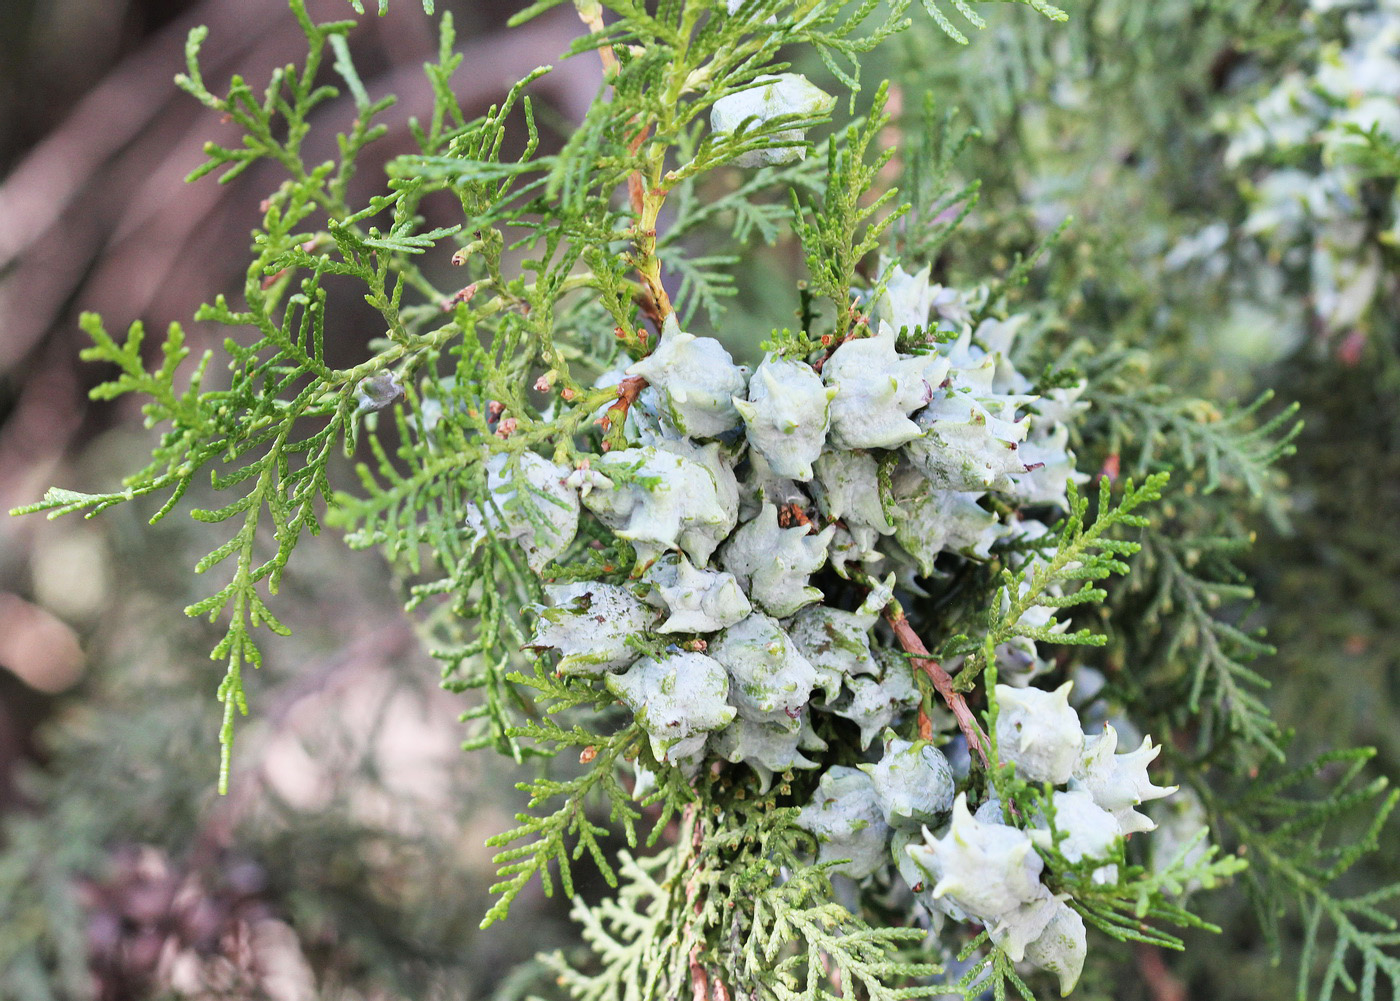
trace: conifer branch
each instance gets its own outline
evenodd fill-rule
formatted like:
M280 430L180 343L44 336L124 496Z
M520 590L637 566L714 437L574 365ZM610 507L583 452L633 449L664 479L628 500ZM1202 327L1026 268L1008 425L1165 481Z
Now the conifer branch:
M349 21L314 23L303 0L289 0L308 53L258 92L235 76L222 96L208 89L199 63L204 32L191 33L182 88L244 130L242 145L210 145L193 177L274 165L287 179L265 202L239 304L217 297L197 318L228 327L229 384L211 390L175 325L152 366L137 323L120 344L87 315L88 358L116 366L96 398L137 394L160 438L149 464L110 494L52 490L34 510L92 513L151 493L163 494L162 518L207 468L222 499L191 514L233 527L195 569L231 562L231 580L186 612L227 620L213 654L223 662L222 785L237 713L247 711L243 668L262 662L255 628L286 631L270 607L299 541L328 519L354 547L380 546L451 690L476 692L468 743L565 763L517 786L529 797L513 828L490 839L499 873L484 926L503 918L530 882L575 893L574 866L586 853L614 892L574 908L596 963L548 962L578 1001L657 997L899 1000L941 994L1033 998L1028 963L1072 990L1094 936L1134 943L1158 994L1171 991L1154 949L1184 947L1173 926L1213 930L1186 898L1245 872L1271 936L1289 907L1307 930L1299 993L1400 987L1393 886L1342 899L1334 886L1378 840L1398 795L1360 776L1367 754L1344 751L1279 775L1283 741L1249 661L1271 649L1242 623L1253 594L1229 562L1243 536L1227 493L1281 515L1276 468L1300 430L1292 407L1266 418L1267 394L1228 410L1151 383L1146 354L1068 345L1094 322L1082 288L1038 284L1048 237L968 245L1007 262L1000 284L965 278L967 254L944 252L982 190L954 161L970 139L924 104L928 142L908 157L909 200L889 186L891 89L881 84L865 118L824 135L835 101L783 61L807 50L856 98L864 53L905 27L912 0L574 0L585 31L565 56L601 59L607 88L557 150L543 154L529 74L484 115L469 121L453 92L454 28L442 19L429 122L411 127L419 152L392 160L385 192L351 206L349 183L388 106L353 64ZM689 325L749 288L748 247L782 239L785 222L802 246L799 330L774 332L753 369ZM1238 855L1196 833L1145 865L1138 849L1156 820L1134 809L1173 792L1148 776L1155 746L1119 747L1113 727L1085 737L1086 724L1122 714L1183 738L1166 756ZM325 346L330 282L360 288L383 337L334 369ZM329 163L304 161L312 115L336 95L335 79L356 114ZM1105 646L1108 684L1086 705L1041 677L1091 678L1089 661L1051 660L1037 645ZM955 782L931 685L982 766L983 779ZM1070 628L1141 549L1129 587L1115 589L1113 631ZM1160 499L1170 465L1189 477L1164 526L1150 527L1141 506ZM946 11L982 25L970 2L922 2L938 28L965 43ZM334 452L364 455L357 489L331 494ZM1348 809L1377 813L1358 840L1323 838ZM971 934L980 925L957 977L925 959ZM637 846L637 822L654 806L648 859L608 848L610 834ZM1268 753L1273 771L1231 798L1221 791ZM437 201L461 207L456 226L427 227ZM458 292L437 288L436 265L451 250ZM1106 454L1095 503L1076 489ZM1341 771L1338 787L1313 800L1297 791ZM1023 284L1044 299L1013 309L1009 289ZM1065 15L1042 0L1023 1L1048 19ZM1037 380L1025 366L1061 351ZM1388 144L1362 157L1388 170ZM563 3L538 0L517 23ZM875 639L882 618L899 649Z
M1278 955L1283 947L1280 921L1291 910L1301 918L1305 931L1299 962L1297 997L1330 1000L1339 988L1366 1001L1375 1001L1379 982L1393 991L1400 987L1400 923L1394 908L1400 897L1400 881L1350 896L1339 896L1337 882L1368 853L1375 850L1400 797L1383 776L1367 781L1361 773L1376 752L1368 747L1327 753L1303 765L1256 775L1236 795L1206 796L1222 828L1237 840L1252 862L1247 885L1272 950ZM1328 843L1329 830L1357 812L1368 817L1360 834L1350 833L1340 844ZM1327 952L1326 938L1329 932L1333 943ZM1360 979L1352 971L1361 963Z
M910 656L911 663L926 674L955 718L967 741L969 749L976 753L984 768L989 769L988 751L990 746L987 736L981 729L961 692L956 687L952 678L933 658L911 625L898 603L892 601L885 614L885 620L891 627L900 645ZM921 734L928 726L926 712L920 708Z

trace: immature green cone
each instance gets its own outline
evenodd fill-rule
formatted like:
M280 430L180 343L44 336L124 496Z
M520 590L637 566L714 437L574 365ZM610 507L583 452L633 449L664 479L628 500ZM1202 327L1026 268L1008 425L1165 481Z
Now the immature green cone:
M1056 791L1052 797L1055 830L1061 837L1057 842L1052 836L1048 817L1036 816L1036 828L1028 832L1033 841L1042 848L1057 847L1068 862L1075 863L1085 859L1105 859L1122 840L1122 829L1114 815L1096 804L1086 791ZM1113 883L1117 877L1117 866L1109 865L1095 871L1092 878L1097 883ZM1158 843L1154 840L1153 851Z
M951 824L942 838L934 839L926 833L923 843L910 846L907 851L936 881L934 897L948 896L968 914L991 922L1044 895L1045 889L1039 878L1044 865L1025 832L1004 825L984 824L974 819L966 806L966 793L959 793L953 804Z
M871 651L869 633L875 619L823 605L810 605L800 610L787 624L787 631L793 642L817 671L817 687L822 689L828 701L837 699L843 682L857 675L872 675L879 672Z
M756 611L722 633L709 647L710 655L727 669L731 679L730 700L742 716L754 722L777 724L794 733L799 727L799 720L808 702L817 677L813 667L802 655L776 620Z
M668 550L682 549L696 565L704 565L732 522L734 511L722 498L714 474L701 464L654 445L608 453L594 462L593 472L603 479L593 482L582 503L621 538L633 543L643 567Z
M514 540L525 552L527 565L537 572L565 551L576 536L579 514L579 493L566 483L571 472L532 452L523 452L515 464L504 454L493 455L486 463L486 503L469 505L466 514L466 524L479 540L489 534Z
M1001 757L1016 764L1018 775L1030 781L1060 784L1067 782L1074 770L1085 741L1078 715L1067 701L1073 682L1067 682L1054 691L998 685L996 691L999 709L996 726L998 746Z
M1117 731L1106 723L1102 734L1085 739L1082 752L1073 768L1072 789L1082 789L1090 793L1096 804L1113 814L1126 834L1151 831L1157 826L1151 819L1132 808L1144 802L1169 796L1177 790L1177 786L1159 787L1154 785L1147 773L1148 766L1160 753L1161 747L1153 745L1150 736L1145 736L1140 747L1133 751L1117 754Z
M718 631L739 622L751 612L751 605L731 573L696 569L684 555L676 556L669 555L657 561L642 579L653 587L654 602L667 609L670 615L655 630L662 633L706 633Z
M758 517L742 525L728 541L721 553L721 562L725 569L734 574L754 602L770 614L779 618L790 616L805 605L820 600L822 592L808 583L811 576L826 562L828 545L835 529L830 526L818 533L810 534L806 526L780 527L776 507L765 503Z
M924 357L902 357L895 350L896 331L882 320L875 335L845 341L830 357L823 369L823 379L837 391L831 402L831 442L837 448L895 448L921 436L923 430L908 416L930 401L933 391L929 369L937 361ZM942 378L939 372L933 378L935 382Z

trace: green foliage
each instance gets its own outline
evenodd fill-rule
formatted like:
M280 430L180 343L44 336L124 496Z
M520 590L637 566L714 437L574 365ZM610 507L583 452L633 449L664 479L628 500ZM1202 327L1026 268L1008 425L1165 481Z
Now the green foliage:
M976 950L986 944L988 936L984 932L967 945L959 956L962 961L972 960L963 976L951 987L967 1001L986 997L986 991L990 989L995 1001L1002 1001L1010 996L1009 990L1014 989L1017 995L1025 1001L1035 1001L1035 995L1032 990L1017 973L1015 964L1002 950L994 948L989 949L979 956Z
M1320 348L1315 331L1289 349L1281 306L1295 302L1296 285L1271 286L1269 310L1256 312L1251 283L1266 266L1239 235L1246 212L1218 155L1219 121L1239 107L1242 88L1257 94L1318 54L1298 37L1314 26L1298 5L1244 2L1208 6L1107 4L1066 26L1070 48L1088 57L1065 60L1062 40L1027 18L998 45L997 55L943 65L990 144L963 171L979 180L991 253L1027 253L1054 220L1072 212L1078 222L1032 281L1030 295L1056 297L1081 344L1068 358L1089 380L1090 409L1079 442L1106 476L1172 467L1175 486L1123 585L1111 589L1109 644L1092 657L1120 703L1135 706L1155 732L1176 734L1175 776L1190 781L1212 813L1212 838L1241 849L1248 862L1254 916L1273 932L1287 966L1298 967L1298 942L1315 935L1323 944L1305 959L1299 997L1365 989L1365 975L1384 981L1394 903L1378 902L1369 962L1341 935L1343 955L1329 953L1332 911L1358 886L1387 885L1394 876L1377 856L1359 859L1347 880L1309 884L1313 897L1250 852L1255 835L1305 808L1293 795L1274 800L1274 820L1233 832L1222 817L1269 772L1282 771L1288 723L1300 729L1293 753L1355 741L1361 704L1388 717L1394 696L1371 667L1388 651L1389 545L1359 540L1390 538L1388 477L1394 426L1386 399L1388 338L1370 338L1357 368ZM1178 238L1211 222L1229 226L1230 242L1204 265L1170 271L1161 262ZM1254 986L1236 982L1237 954L1211 955L1204 948L1195 969L1207 968L1220 993L1259 999L1279 996L1274 974ZM1327 834L1309 824L1317 853L1344 852L1370 841L1371 812L1347 824L1338 819ZM1363 170L1385 176L1384 140L1333 147L1339 158L1356 154ZM1241 379L1236 337L1267 345L1256 368ZM910 63L923 73L936 64L937 39L926 39ZM1292 409L1272 404L1273 395L1301 399L1310 427L1301 430ZM1277 528L1258 548L1251 510L1261 510ZM1230 407L1206 400L1222 391L1256 403ZM1369 188L1368 226L1388 189ZM1316 794L1327 796L1336 773L1325 770ZM1120 353L1123 331L1144 350ZM1283 652L1277 656L1260 629L1265 622ZM1317 22L1334 32L1341 14ZM1379 759L1383 771L1394 770L1394 755ZM968 223L959 242L978 239Z
M1124 378L1112 369L1132 368L1135 360L1125 355L1109 364L1092 391L1102 425L1093 432L1106 438L1109 451L1120 457L1124 470L1138 477L1163 466L1191 473L1197 489L1207 495L1223 488L1233 492L1243 492L1277 524L1285 522L1286 514L1277 489L1277 464L1295 452L1294 441L1302 429L1297 403L1284 407L1264 420L1259 417L1274 397L1273 391L1262 391L1251 403L1222 410L1210 401L1168 393L1163 386L1143 392L1141 386L1123 386Z
M80 902L71 889L71 872L93 866L97 850L89 841L72 836L93 826L93 817L65 817L68 838L54 839L54 824L48 819L32 818L6 826L7 849L0 863L0 885L4 890L6 912L13 921L17 932L6 936L0 951L0 981L9 995L18 998L53 997L55 988L77 996L88 987L90 976Z
M864 995L880 1001L936 996L940 988L931 984L900 986L941 972L937 964L901 958L900 951L920 945L925 933L915 928L871 927L831 898L832 888L826 869L806 864L801 847L806 834L793 825L795 810L775 809L771 802L731 802L725 819L688 808L676 844L650 859L621 854L619 895L594 909L577 903L573 913L603 967L595 973L581 972L562 953L548 957L548 963L575 996L584 999L662 996L685 988L703 989L710 968L728 970L727 990L785 1001L837 999L857 984Z
M974 179L959 186L954 183L954 168L970 144L981 137L976 127L955 128L956 112L941 106L932 93L925 93L918 124L903 156L904 191L909 207L907 215L894 230L894 250L909 261L932 261L976 205L980 183ZM957 213L948 217L954 207L958 207Z
M925 566L881 552L814 574L830 610L846 615L875 591L901 648L880 648L920 683L918 711L888 717L897 737L976 744L955 780L959 795L1000 800L1009 829L1048 817L1043 884L1108 939L1180 950L1184 940L1166 927L1217 930L1187 896L1244 877L1277 950L1284 911L1300 912L1305 933L1299 997L1331 998L1338 985L1371 1001L1380 979L1400 984L1390 904L1400 887L1337 896L1337 882L1377 845L1397 795L1361 775L1367 751L1334 751L1305 766L1255 780L1253 768L1284 769L1284 730L1272 718L1258 659L1273 654L1252 620L1254 592L1238 570L1253 510L1286 525L1279 473L1301 431L1293 406L1269 414L1270 392L1232 409L1179 390L1198 360L1163 361L1192 338L1191 319L1160 324L1153 282L1167 271L1128 233L1107 230L1098 249L1033 214L1014 161L959 177L978 135L931 96L921 101L904 161L907 202L887 182L890 85L875 87L866 117L830 132L827 110L783 110L717 131L709 113L811 52L857 105L862 65L881 42L906 28L910 2L752 1L575 2L585 29L565 57L603 60L605 89L557 152L545 152L528 88L552 69L537 68L483 116L469 121L452 93L455 30L443 16L427 122L412 122L418 151L391 161L385 191L360 208L347 203L348 183L392 98L374 99L350 59L350 20L318 24L290 0L308 47L303 64L277 70L260 96L238 76L220 98L199 72L203 29L191 33L180 87L245 131L240 147L211 145L191 178L231 179L265 159L288 178L266 201L239 305L220 295L195 318L229 327L226 385L213 386L214 355L192 359L176 324L151 368L138 322L121 343L86 314L87 358L118 368L93 397L140 396L148 426L162 431L150 463L110 494L55 490L20 512L94 513L148 494L162 495L161 519L205 473L230 502L190 513L200 523L234 523L196 571L231 565L229 581L185 610L224 624L212 656L223 663L220 787L226 787L235 713L247 711L243 669L262 664L255 628L287 631L270 608L299 542L329 521L353 548L382 550L449 688L476 693L468 743L542 766L514 828L495 835L496 899L482 926L504 919L532 881L575 897L575 864L586 856L615 894L574 909L597 963L549 958L565 989L586 1001L695 994L786 999L1038 996L1039 983L1010 960L996 918L953 915L987 927L955 956L940 954L938 896L875 876L853 883L799 818L833 769L873 763L846 716L825 712L787 763L746 770L703 750L667 761L656 728L620 712L602 678L558 670L522 620L551 584L600 584L639 600L653 545L673 510L615 525L673 485L638 461L597 471L612 450L666 440L691 467L737 459L744 447L740 422L703 445L663 433L685 391L646 404L636 363L703 315L716 328L746 295L745 252L754 242L799 244L810 281L792 290L801 323L764 346L815 376L838 349L865 339L903 261L928 261L955 302L916 339L910 323L889 382L903 422L940 392L977 407L963 432L1001 461L1018 447L1017 408L1036 403L1030 385L990 389L1009 369L1035 361L1043 403L1073 413L1081 390L1091 415L1060 422L1070 435L1063 504L925 481L1001 542L938 549ZM1006 650L1030 651L1027 676L1102 671L1106 693L1081 710L1152 725L1178 779L1194 787L1213 824L1161 866L1119 838L1107 857L1066 858L1049 786L1023 781L998 753L996 682ZM994 148L1009 136L1056 129L1021 106L1056 47L1036 18L986 64L1002 85L973 96L972 117ZM324 351L331 282L352 284L383 320L383 335L352 368L331 368ZM318 79L336 72L356 105L336 160L309 165L301 153L313 111L338 93ZM833 516L826 501L774 503L765 491L755 504L825 552L837 529L855 539L857 504ZM890 524L905 515L895 482L911 465L893 446L843 449L875 470L872 503ZM1113 5L1081 31L1142 40L1159 27L1157 11L1133 14ZM699 633L627 638L650 661L709 649ZM983 365L986 386L949 389L928 373L950 354ZM1393 142L1371 132L1348 155L1371 174L1390 171ZM1376 819L1349 843L1322 836L1347 812L1370 807ZM331 490L334 453L360 456L357 492ZM457 224L429 228L424 203L432 195L458 206ZM768 738L788 723L769 707L745 725ZM649 858L611 846L614 833L637 850L640 821L650 823ZM942 6L923 0L935 27L966 44ZM956 677L947 678L902 626L922 633ZM1075 460L1099 478L1096 498L1078 492ZM589 490L621 494L619 509L589 510ZM1059 170L1059 153L1039 148L1026 168ZM462 287L438 287L448 246ZM993 340L1027 326L1012 359ZM520 24L562 3L541 0L515 15ZM739 178L730 165L756 157L771 164ZM823 709L848 708L839 675ZM1109 105L1097 90L1080 107L1088 118ZM1316 800L1298 793L1330 778L1337 788ZM984 705L992 739L981 744L974 713ZM1043 0L1023 0L1038 16L1066 18ZM1123 346L1141 320L1149 348ZM1035 473L1029 459L987 479ZM953 11L982 28L970 4L950 0ZM962 293L987 268L1002 279ZM869 513L872 537L894 534Z
M422 0L425 14L432 15L434 12L434 0ZM362 0L348 0L356 13L363 14L364 10ZM388 10L388 0L378 0L378 8L377 13L381 16L385 15Z
M1393 951L1400 938L1396 917L1385 908L1400 895L1400 881L1343 896L1338 886L1348 871L1379 846L1383 828L1400 799L1400 791L1390 789L1384 776L1367 780L1361 773L1374 752L1366 748L1331 752L1295 768L1277 768L1257 776L1231 796L1215 799L1218 824L1247 851L1251 866L1246 882L1276 958L1285 948L1279 919L1295 907L1304 924L1296 998L1330 1001L1339 988L1366 1001L1392 994L1400 985L1400 963ZM1349 813L1367 817L1360 833L1349 833L1341 843L1329 843L1325 834Z
M451 231L421 234L406 242L411 188L401 188L356 214L344 205L344 188L359 150L383 132L370 126L370 118L389 105L361 103L355 129L341 137L341 160L308 168L299 153L310 111L337 91L312 84L326 49L355 23L312 24L301 4L291 4L308 42L308 58L301 72L276 70L260 104L242 79L234 76L227 99L207 91L198 70L198 50L206 32L193 30L187 48L189 72L178 81L208 107L234 118L250 137L240 151L206 146L208 159L191 180L228 165L220 180L228 181L258 159L270 157L285 168L293 182L269 197L243 293L247 309L235 312L221 296L198 312L196 320L252 329L251 338L226 340L231 378L227 389L203 390L210 355L201 360L181 391L176 389L177 369L187 354L182 329L173 325L162 348L163 365L147 373L141 360L142 326L134 323L124 344L118 345L95 316L85 316L82 326L95 343L83 357L120 366L122 376L93 390L99 400L134 392L152 398L143 407L149 426L170 423L149 466L127 478L125 491L98 496L56 490L23 511L97 512L113 504L150 493L169 493L156 518L166 515L207 467L215 490L238 490L239 497L221 508L191 511L195 519L212 524L234 520L238 530L195 565L203 573L234 557L233 578L213 594L185 609L190 616L226 617L226 632L210 654L226 666L217 694L224 707L220 787L226 789L235 713L247 713L242 670L262 664L253 628L285 632L260 591L275 594L301 533L321 530L316 506L330 498L327 468L338 447L349 450L354 435L357 385L417 347L397 311L403 279L388 291L390 252L416 253ZM366 282L369 301L383 312L397 343L376 359L350 370L334 371L323 361L326 293L321 284L325 274L352 274ZM386 237L373 227L363 233L357 223L393 206L395 226ZM359 100L365 96L342 45L336 65ZM277 546L270 556L259 555L259 528L268 523ZM325 251L313 259L304 246L333 242L343 257L337 262ZM311 270L290 296L291 272L305 261ZM297 229L319 214L327 229L319 235ZM302 430L311 419L321 426Z
M1189 694L1184 710L1198 720L1201 747L1208 747L1217 741L1219 728L1239 735L1245 743L1282 759L1279 731L1259 690L1269 688L1269 681L1249 666L1251 661L1275 653L1272 646L1222 616L1222 609L1254 600L1254 592L1231 562L1245 547L1238 539L1198 538L1153 540L1139 562L1142 569L1136 584L1146 602L1139 608L1145 624L1161 642L1143 648L1142 666L1150 686L1154 674L1189 678Z
M1366 130L1353 123L1348 123L1343 126L1346 133L1359 141L1354 144L1342 145L1336 148L1334 156L1338 162L1359 168L1366 177L1400 179L1400 141L1382 130L1376 123Z
M1070 486L1070 511L1061 525L1052 557L1017 572L1003 571L1003 582L989 608L985 634L972 648L956 643L945 648L944 657L967 653L957 686L970 690L980 673L995 661L995 648L1018 637L1044 642L1075 645L1103 645L1107 638L1085 628L1070 634L1055 629L1057 622L1053 614L1045 624L1028 625L1022 621L1033 607L1059 610L1105 600L1107 591L1089 584L1063 594L1059 587L1103 580L1111 575L1128 573L1128 566L1122 559L1139 551L1140 543L1115 538L1109 533L1118 526L1142 528L1149 523L1143 515L1134 513L1139 506L1158 500L1170 474L1161 471L1146 478L1139 487L1127 480L1116 506L1112 502L1112 482L1105 477L1100 480L1097 515L1086 522L1090 502Z
M890 120L884 112L888 89L882 85L873 98L870 114L863 123L848 126L844 148L829 147L826 191L820 202L806 207L793 191L794 229L803 246L814 292L830 301L834 314L834 328L827 343L838 342L849 335L862 316L851 300L851 288L857 284L857 270L863 260L878 247L884 234L909 210L904 204L885 212L899 193L891 187L872 199L866 198L883 168L895 154L890 148L871 153L871 145ZM810 341L788 349L792 354L805 355L817 349ZM883 283L876 283L877 294Z
M956 27L934 0L922 0L923 6L938 27L954 41L965 46L969 40ZM1068 21L1068 14L1043 0L1018 0L1052 21ZM949 0L951 6L976 28L980 29L986 26L985 22L965 0Z
M562 800L552 813L540 816L524 812L516 816L521 826L490 837L487 845L503 849L493 857L501 878L491 890L500 897L484 918L483 928L507 916L511 903L533 878L538 877L547 896L554 891L549 865L556 864L560 883L567 896L575 896L570 864L587 853L610 886L617 886L617 877L599 839L608 835L611 828L593 822L586 813L590 796L601 797L609 806L608 823L621 824L629 847L637 845L636 821L642 817L619 778L623 760L636 758L643 731L634 723L607 735L579 723L567 728L549 717L598 702L598 693L589 686L553 678L541 667L530 677L514 673L507 679L532 691L538 699L547 701L547 714L510 729L510 738L526 738L548 747L551 755L562 749L578 748L585 771L580 775L568 779L539 778L518 787L531 795L526 808L532 810L554 799ZM667 800L654 829L659 831L674 810L673 801Z

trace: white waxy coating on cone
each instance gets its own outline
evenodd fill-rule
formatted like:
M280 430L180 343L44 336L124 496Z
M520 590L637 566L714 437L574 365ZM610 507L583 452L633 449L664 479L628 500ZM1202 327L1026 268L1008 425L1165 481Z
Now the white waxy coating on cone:
M714 475L701 464L652 445L610 452L593 463L602 480L594 482L583 503L621 538L633 542L641 565L649 564L667 550L682 549L697 564L704 565L733 521L734 512L721 496Z
M835 529L831 525L819 533L811 534L805 525L784 528L779 525L777 510L772 504L765 504L757 517L742 525L730 538L721 553L721 564L739 580L753 602L775 617L785 618L822 597L822 592L808 583L810 576L826 562L828 545Z
M996 727L999 753L1002 759L1016 763L1018 776L1033 782L1047 782L1058 785L1068 781L1076 765L1085 740L1078 715L1068 701L1073 682L1067 682L1058 689L1048 692L1038 689L996 685L996 695L999 709Z
M894 531L881 503L877 460L869 452L834 450L828 449L816 462L812 491L821 511L828 519L841 521L862 548L872 549L878 544L879 538Z
M1150 819L1132 808L1144 802L1170 796L1178 787L1160 787L1153 785L1147 770L1149 764L1160 754L1160 748L1152 744L1150 736L1145 737L1137 750L1117 755L1117 732L1111 725L1105 724L1103 734L1085 738L1083 749L1073 769L1071 788L1089 792L1096 804L1113 814L1126 834L1150 831L1157 825Z
M1026 945L1024 958L1033 965L1057 976L1062 997L1068 996L1077 984L1087 955L1087 937L1085 924L1081 916L1064 901L1056 901L1053 916L1040 935Z
M669 611L669 617L655 629L661 633L705 633L718 631L738 622L750 613L751 605L731 573L697 569L683 556L662 557L642 578L653 586L656 599Z
M715 338L699 337L680 330L677 317L673 312L664 321L659 342L652 353L626 370L626 375L643 377L663 394L663 409L679 431L692 437L710 438L737 427L741 422L732 398L745 390L745 371L735 364L728 351Z
M793 642L817 671L816 687L821 688L828 702L838 697L843 680L858 675L873 675L879 672L871 651L868 633L874 621L859 614L820 605L811 605L800 610L788 623L786 628Z
M966 793L959 793L953 804L952 822L944 836L936 840L926 833L923 843L908 846L907 851L936 881L934 897L949 896L965 913L992 923L1024 904L1040 900L1047 891L1039 879L1044 864L1025 832L1004 825L984 824L974 819L966 806Z
M1122 829L1114 815L1096 804L1090 794L1081 790L1055 792L1052 797L1055 832L1061 836L1057 843L1051 831L1049 819L1042 815L1036 818L1037 826L1028 833L1038 846L1045 848L1056 846L1067 861L1074 863L1082 861L1107 858L1122 841ZM1092 878L1095 883L1111 883L1117 879L1117 866L1108 864L1094 871Z
M908 845L904 851L936 882L931 893L936 900L947 899L960 912L983 923L992 939L1015 961L1022 959L1026 946L1043 932L1054 914L1052 893L1039 879L1043 864L1027 834L1013 827L978 822L967 810L965 793L959 793L953 804L953 820L943 838L934 840L925 827L923 841Z
M705 654L684 652L658 658L642 658L624 673L607 676L607 687L631 709L637 721L648 733L653 753L659 761L688 757L703 748L707 735L724 727L734 719L736 712L727 702L729 686L728 675L723 666Z
M486 462L488 503L483 506L468 505L466 524L480 540L488 533L517 541L526 554L527 565L536 572L563 553L576 536L579 513L579 494L567 481L572 472L530 451L520 454L517 466L512 467L508 455L497 453Z
M710 655L727 669L731 678L730 699L741 715L752 721L779 724L795 732L816 681L816 671L802 655L776 620L758 611L722 632L709 646Z
M887 281L885 294L878 300L876 311L882 321L886 321L897 332L905 328L911 333L917 328L926 328L929 324L929 316L933 305L935 288L929 281L931 266L927 265L920 271L912 275L905 271L901 265L895 265ZM885 263L882 259L880 268L883 274Z
M785 73L757 77L750 88L719 98L711 108L711 127L717 135L735 134L748 119L748 132L759 130L769 121L780 116L795 114L814 117L826 113L834 106L836 100L799 74ZM804 130L800 128L781 129L767 138L780 144L742 153L730 161L734 166L749 167L786 164L805 159Z
M631 592L620 586L585 581L544 586L551 605L538 608L538 617L530 646L537 649L554 649L563 655L556 670L560 674L596 674L626 666L638 658L638 653L626 643L628 637L645 631L653 616Z
M994 415L983 402L965 393L945 393L937 396L914 417L921 434L906 447L906 455L935 488L949 490L1006 490L1012 486L1011 475L1027 472L1027 462L1019 453L1019 447L1026 437L1029 422L1008 420Z
M896 331L882 320L875 335L846 341L828 359L823 369L823 378L836 392L831 403L831 444L838 448L895 448L919 437L924 432L908 415L929 403L934 390L927 377L931 359L924 357L901 357L895 350Z
M1034 432L1018 449L1018 457L1027 467L1026 472L1010 474L1011 485L1008 492L1018 503L1027 506L1052 505L1068 511L1068 483L1082 484L1088 481L1089 476L1076 470L1074 453L1067 448L1069 429L1064 425L1055 425L1050 432Z
M833 704L826 707L826 711L853 721L860 729L860 749L865 750L875 738L900 717L916 708L922 699L905 661L900 659L896 666L904 669L888 672L880 679L864 675L848 678L844 684L849 693Z
M844 859L849 861L830 870L859 879L869 876L888 861L887 843L889 832L870 777L856 768L834 765L823 774L811 801L802 809L796 820L796 825L812 833L818 842L818 864Z
M818 767L818 763L807 758L802 752L824 750L827 745L812 728L808 717L804 716L801 726L796 731L781 725L753 722L740 715L712 739L715 754L733 763L745 762L759 775L761 790L767 792L773 775L795 769L810 769Z
M898 738L892 731L886 730L884 737L884 753L877 763L857 766L872 777L887 823L892 827L916 830L922 826L934 824L951 810L954 794L954 781L950 765L941 751L926 741L912 742Z
M748 399L735 398L733 402L745 422L749 445L764 456L774 474L804 482L813 478L812 464L822 452L830 422L829 405L833 393L810 366L802 362L768 356L749 380Z
M921 573L927 576L934 573L934 565L940 553L949 552L975 559L989 559L992 545L1009 533L995 513L984 508L977 502L984 494L977 492L930 490L925 482L920 481L915 489L901 489L896 492L895 538L917 564Z

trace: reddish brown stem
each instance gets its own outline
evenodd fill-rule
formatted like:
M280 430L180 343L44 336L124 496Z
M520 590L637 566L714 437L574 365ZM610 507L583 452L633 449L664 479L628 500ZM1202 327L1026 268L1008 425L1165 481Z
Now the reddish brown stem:
M699 960L700 947L697 943L691 950L689 956L689 963L691 979L693 1001L710 1001L708 979L705 969Z
M827 348L823 356L812 364L814 370L820 374L824 365L839 347L868 331L868 318L859 312L854 303L847 309L852 318L852 325L849 331L835 344L829 344L830 335L823 337L822 342Z
M619 383L617 400L597 422L607 431L621 424L628 411L647 384L646 378L639 376L628 376Z
M664 317L648 282L639 268L638 274L642 276L643 285L637 289L633 297L634 302L659 335L664 323ZM648 333L645 327L639 327L638 333L641 344L645 348L648 338Z
M1187 992L1185 987L1169 970L1158 947L1143 943L1139 943L1136 948L1137 965L1153 1001L1187 1001Z
M962 695L955 690L953 679L933 658L902 611L886 614L886 619L903 649L910 654L913 665L926 674L956 719L968 742L969 749L977 754L984 767L990 769L987 751L989 743ZM928 721L921 717L920 722L921 737Z
M595 11L586 11L581 8L578 12L579 18L592 34L601 34L606 27L602 17L602 10L599 6ZM601 46L598 50L603 67L605 78L618 70L618 61L612 46Z
M634 171L628 179L629 200L634 212L640 217L644 209L645 181L640 171ZM646 124L629 143L629 151L632 155L636 155L649 135L651 128L651 124Z
M730 1001L730 994L721 980L717 976L713 981L700 959L703 944L697 940L688 953L692 993L692 1001L712 1001L713 990L713 1001ZM690 829L690 841L693 859L697 864L699 854L704 838L696 804L692 803L686 806L683 812L681 823L682 831L688 825ZM686 899L697 918L702 910L703 902L700 896L699 871L697 867L686 884Z

